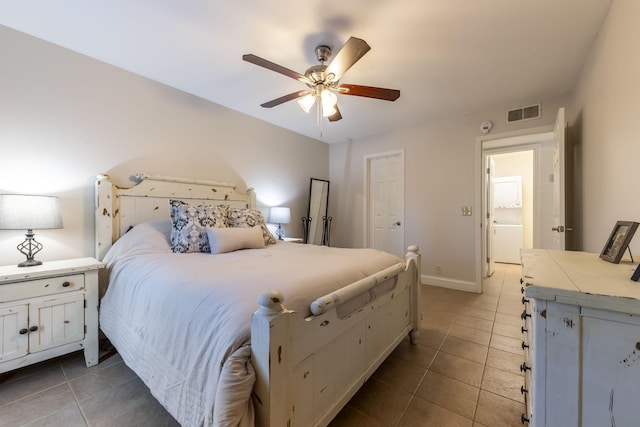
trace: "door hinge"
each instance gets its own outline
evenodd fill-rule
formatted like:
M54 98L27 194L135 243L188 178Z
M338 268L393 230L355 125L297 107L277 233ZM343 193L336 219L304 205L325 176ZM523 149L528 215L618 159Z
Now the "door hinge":
M486 259L487 264L488 263L490 262L490 258L488 256Z
M486 171L487 174L490 174L490 168L487 168Z

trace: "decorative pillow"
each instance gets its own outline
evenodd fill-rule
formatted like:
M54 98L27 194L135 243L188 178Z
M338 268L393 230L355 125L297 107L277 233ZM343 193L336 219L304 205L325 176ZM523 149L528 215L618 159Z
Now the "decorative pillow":
M261 249L265 247L265 243L263 238L261 229L257 227L249 228L218 228L206 227L206 231L210 248L211 254L218 254L230 252L242 249Z
M268 229L265 223L264 217L260 211L255 209L230 208L230 213L228 223L230 227L243 228L261 227L263 237L265 245L272 244L276 244L277 242L275 238Z
M170 200L171 210L171 251L179 253L200 252L210 252L210 249L206 232L206 227L221 228L227 227L227 220L229 213L229 207L225 205L201 205L193 206L179 200Z

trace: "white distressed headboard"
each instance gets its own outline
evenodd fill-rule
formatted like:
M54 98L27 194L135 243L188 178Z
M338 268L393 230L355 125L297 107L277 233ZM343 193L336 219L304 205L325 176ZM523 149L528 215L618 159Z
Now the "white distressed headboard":
M121 188L113 184L107 175L98 175L95 187L96 257L101 261L113 243L131 227L139 223L153 220L170 218L169 199L179 199L194 204L205 202L225 203L233 207L256 208L256 198L253 189L249 188L245 194L237 192L235 184L215 181L207 181L184 178L179 178L142 174L137 174L136 179L140 181L131 188Z

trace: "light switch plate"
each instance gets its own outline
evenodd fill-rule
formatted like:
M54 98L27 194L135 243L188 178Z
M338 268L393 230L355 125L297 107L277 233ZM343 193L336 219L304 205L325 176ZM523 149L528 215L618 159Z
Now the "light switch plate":
M471 216L472 214L472 207L470 206L463 206L461 209L462 216Z

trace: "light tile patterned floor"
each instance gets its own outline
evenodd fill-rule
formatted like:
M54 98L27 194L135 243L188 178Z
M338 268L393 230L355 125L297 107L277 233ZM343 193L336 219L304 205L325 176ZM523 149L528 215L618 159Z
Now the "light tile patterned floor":
M520 426L520 416L524 411L524 399L519 390L524 381L518 367L523 360L521 322L520 266L497 263L497 272L484 282L484 293L479 295L429 286L423 286L423 322L418 346L403 342L374 374L331 424L331 427L488 426ZM0 426L173 426L178 424L156 401L135 374L124 365L118 355L111 356L97 366L87 369L80 352L0 375Z
M484 293L479 295L429 286L423 288L423 320L418 346L403 342L384 363L332 423L330 427L382 426L391 427L446 426L521 426L521 415L524 411L524 398L520 390L524 380L519 368L523 360L521 321L522 304L519 280L520 265L498 264L494 276L484 281Z

